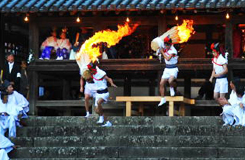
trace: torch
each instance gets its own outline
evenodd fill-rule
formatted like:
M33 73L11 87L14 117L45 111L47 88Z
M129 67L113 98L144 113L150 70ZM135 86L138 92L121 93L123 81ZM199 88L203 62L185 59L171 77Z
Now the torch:
M164 47L163 40L168 36L172 39L172 43L175 44L186 42L187 42L191 35L192 34L194 34L194 29L192 25L193 25L193 20L184 20L182 24L182 25L173 27L169 30L163 34L159 37L156 38L152 40L151 45L152 50L157 51L158 51L159 48ZM157 53L158 55L158 52Z

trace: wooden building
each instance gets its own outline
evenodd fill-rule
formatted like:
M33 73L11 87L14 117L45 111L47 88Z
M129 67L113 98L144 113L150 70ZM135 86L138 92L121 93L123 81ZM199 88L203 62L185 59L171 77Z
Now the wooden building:
M120 94L125 95L133 95L132 86L144 87L148 87L147 95L156 95L158 83L164 67L164 63L159 63L158 59L148 59L153 53L150 48L150 43L152 39L161 34L174 25L181 24L183 19L192 19L194 22L194 28L196 32L187 43L177 46L181 49L179 61L179 78L184 80L179 83L184 87L183 94L187 97L191 97L191 86L196 85L191 79L193 78L204 79L210 76L212 68L210 57L210 44L214 42L220 42L229 53L229 76L238 75L245 78L241 71L245 69L245 64L242 57L245 52L245 0L11 0L0 0L1 22L1 65L4 61L4 56L8 51L3 50L6 39L6 25L9 20L14 21L20 25L26 27L29 31L28 37L29 43L23 43L25 47L29 47L35 54L36 60L29 66L30 86L30 114L37 115L37 105L42 106L48 104L38 100L39 94L39 87L43 86L50 91L49 96L61 104L67 100L71 99L70 92L71 88L75 87L79 87L79 68L74 60L65 60L61 61L51 60L48 61L38 60L40 53L40 46L45 37L49 36L49 30L54 26L59 28L68 27L70 41L74 41L74 33L81 27L87 27L93 34L97 31L109 28L114 30L118 24L123 24L128 17L132 23L139 23L140 25L132 35L122 40L116 47L118 51L117 59L101 60L100 67L108 72L110 76L117 80L118 85L121 87ZM28 22L24 22L25 17L29 18ZM25 51L26 55L22 57L27 57L29 51ZM79 17L82 22L75 21ZM24 39L18 37L18 42Z

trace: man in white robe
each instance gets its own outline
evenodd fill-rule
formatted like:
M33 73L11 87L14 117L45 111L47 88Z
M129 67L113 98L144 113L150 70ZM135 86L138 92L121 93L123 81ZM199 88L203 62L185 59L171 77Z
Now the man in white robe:
M244 106L243 103L245 98L244 95L244 87L242 86L238 86L240 87L237 87L236 91L237 99L235 109L234 107L233 111L235 122L234 126L243 125L244 121L243 123Z
M13 87L8 81L4 81L4 82L1 88L2 88L1 94L0 105L0 111L1 115L0 124L0 134L4 134L8 128L9 130L9 137L16 137L16 124L19 125L20 119L21 118L28 118L27 113L29 110L29 103L25 98L24 96L17 92L13 90Z
M234 118L234 110L238 105L238 99L236 91L237 87L238 89L240 85L240 80L237 78L236 78L230 82L230 86L232 90L230 94L230 96L229 100L227 100L224 98L220 98L219 97L218 102L222 107L223 105L223 112L221 114L222 118L224 122L224 126L227 125L233 125L235 119Z
M8 153L14 149L12 148L15 148L14 144L7 138L4 136L0 134L0 160L9 160Z

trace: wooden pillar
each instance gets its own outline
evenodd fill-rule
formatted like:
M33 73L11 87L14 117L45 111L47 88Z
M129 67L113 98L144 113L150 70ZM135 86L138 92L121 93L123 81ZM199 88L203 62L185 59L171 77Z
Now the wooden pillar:
M39 55L39 47L40 49L39 42L39 29L35 20L32 19L29 23L29 49L31 49L33 51L35 55L34 54L35 59L38 59Z
M158 83L157 81L158 94L160 94L159 91L160 85L161 77L163 73L163 71L158 71L157 75Z
M3 36L4 38L4 29L5 31L4 26L4 17L2 13L0 13L0 69L3 69L4 62L5 58L4 43Z
M191 78L190 77L186 77L185 79L184 77L184 95L186 98L190 98L191 96Z
M167 29L167 26L166 17L164 14L163 16L159 16L158 21L158 36L162 35Z
M174 102L173 101L169 101L169 115L170 117L174 116Z
M67 79L63 79L63 92L62 90L63 94L62 93L63 100L68 100L70 97L70 84Z
M226 24L225 33L225 49L228 50L229 53L229 57L232 58L233 58L233 24L231 20L227 20L225 26Z
M154 78L150 78L149 81L149 95L151 96L155 96L155 86L156 88L155 83L155 78L153 77Z
M229 54L229 59L232 58L233 58L233 24L231 20L226 20L225 36L225 49L228 50ZM230 68L228 64L228 79L232 79L233 77L233 71L231 67Z
M127 101L126 104L126 116L129 117L131 116L131 101Z
M36 102L38 98L38 73L36 71L33 71L29 72L30 76L29 75L30 79L30 89L29 93L30 92L29 101L30 105L29 103L30 112L29 110L29 115L37 115L38 111L37 113Z
M94 23L93 24L93 31L94 33L99 31L103 29L104 25L101 23L100 19L101 18L97 16L96 22ZM102 25L103 25L103 26L102 27Z
M131 79L130 74L129 76L125 76L124 81L124 96L131 96L131 86L132 88L131 83Z

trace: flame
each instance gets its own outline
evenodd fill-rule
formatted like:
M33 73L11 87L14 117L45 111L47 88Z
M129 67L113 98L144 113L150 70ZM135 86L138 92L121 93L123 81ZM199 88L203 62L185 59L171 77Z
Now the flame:
M127 22L123 25L118 25L118 29L117 31L107 30L103 30L95 33L92 37L85 41L78 53L76 55L76 59L79 60L83 53L84 54L88 54L90 59L94 62L95 61L97 60L97 57L101 55L99 46L98 45L98 44L103 42L107 43L107 47L109 48L114 45L115 45L125 36L127 36L133 33L138 26L138 24L134 24L131 28Z
M191 35L192 34L194 34L193 21L194 20L184 20L182 24L183 25L177 26L178 33L179 39L180 37L180 41L179 43L187 42Z

